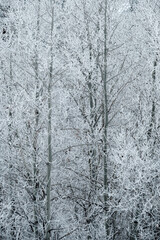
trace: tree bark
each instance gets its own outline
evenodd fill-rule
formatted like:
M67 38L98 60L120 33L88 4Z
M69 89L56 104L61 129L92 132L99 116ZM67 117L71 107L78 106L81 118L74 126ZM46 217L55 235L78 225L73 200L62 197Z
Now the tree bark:
M51 0L51 9L52 13L51 28L51 39L50 58L49 75L48 94L48 154L47 173L47 201L46 205L47 203L46 209L47 207L47 221L46 236L46 240L50 240L50 227L51 209L51 178L52 152L52 144L51 125L51 120L52 122L51 115L52 111L51 92L51 86L53 75L53 38L54 20L54 2L55 1Z
M107 10L108 4L107 0L105 0L104 19L104 60L103 85L104 96L103 107L103 119L104 123L103 140L103 144L104 162L103 160L104 168L104 201L105 219L105 223L106 239L108 239L109 233L109 227L107 219L108 205L108 188L107 163L108 159L107 146L107 142L108 124L108 105L107 86Z
M37 147L38 133L39 115L39 110L38 106L39 100L39 65L38 46L39 35L40 25L40 0L38 0L38 4L37 23L37 27L35 51L35 72L36 90L36 97L35 101L36 101L35 116L35 120L34 139L33 145L34 151L34 155L33 170L34 178L33 176L34 184L34 236L35 240L37 240L39 239L38 226L38 209L37 211L38 191L39 186L38 183L38 171L37 155L38 145Z

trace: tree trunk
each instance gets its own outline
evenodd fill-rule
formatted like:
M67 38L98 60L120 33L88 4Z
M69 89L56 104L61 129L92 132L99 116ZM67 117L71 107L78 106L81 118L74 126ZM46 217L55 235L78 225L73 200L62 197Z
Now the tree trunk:
M51 94L51 86L53 74L53 37L54 19L54 1L51 0L52 21L51 22L51 41L50 58L49 75L48 94L48 154L47 173L47 207L46 205L47 211L47 221L46 236L46 240L50 240L50 227L51 209L51 178L52 152L52 148L51 143L52 145L51 125L51 115L52 111Z
M38 106L39 100L39 65L38 46L39 35L40 25L40 0L38 0L38 4L37 23L37 32L35 50L35 71L36 89L36 97L35 102L36 100L35 117L35 123L34 136L34 140L33 144L34 152L33 172L34 176L33 178L34 182L34 234L35 240L37 240L39 239L38 226L38 211L37 207L38 203L37 204L38 198L38 190L39 186L38 181L38 175L39 169L38 171L37 155L38 145L37 147L38 133L39 115L39 110Z
M108 121L108 105L107 86L107 9L108 5L107 4L107 0L105 0L104 25L104 61L103 86L104 95L103 108L103 116L104 126L103 139L103 143L104 161L104 201L105 219L105 223L106 239L108 239L109 233L109 227L107 219L108 205L108 191L107 166L108 157L107 148L107 139Z
M156 58L153 65L154 68L152 74L152 102L151 117L150 124L148 132L148 140L152 140L152 145L151 154L153 158L154 156L154 151L156 140L156 128L155 130L156 124L156 115L155 117L156 111L156 105L155 101L156 97L155 95L156 83L156 74L157 60L158 62L157 57Z
M15 218L14 216L15 208L15 202L13 190L14 189L13 182L12 177L13 179L13 161L12 157L13 153L13 138L12 134L13 128L13 108L12 101L13 83L13 77L12 60L12 53L10 53L10 72L9 76L10 76L8 89L9 101L9 117L8 132L9 130L8 136L9 152L10 150L9 157L10 155L9 162L9 184L10 190L9 188L10 200L11 207L10 212L10 218L12 219L11 224L10 234L11 238L12 239L14 240L16 237Z

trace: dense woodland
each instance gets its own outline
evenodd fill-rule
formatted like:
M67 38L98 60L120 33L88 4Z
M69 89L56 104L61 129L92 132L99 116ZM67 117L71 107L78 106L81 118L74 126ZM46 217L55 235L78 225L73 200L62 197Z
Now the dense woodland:
M141 240L160 240L160 83L160 3L156 0L25 0L0 0L0 159L0 240Z

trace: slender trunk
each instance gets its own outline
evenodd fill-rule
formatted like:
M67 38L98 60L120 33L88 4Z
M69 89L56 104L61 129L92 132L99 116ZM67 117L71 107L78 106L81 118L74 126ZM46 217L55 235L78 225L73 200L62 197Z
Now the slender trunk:
M89 59L90 63L89 67L89 71L86 81L87 79L87 84L89 92L89 98L90 118L90 132L92 141L92 145L89 149L89 164L90 184L90 189L89 198L90 204L89 204L87 209L86 210L86 217L87 221L86 225L87 235L87 239L90 240L95 238L95 231L92 230L96 228L94 227L91 229L90 225L94 226L95 225L94 216L94 207L92 203L94 201L96 194L96 189L97 169L96 153L95 138L95 124L96 120L95 115L96 102L94 92L94 83L92 77L93 73L92 60L93 62L92 46L93 48L91 41L90 36L91 38L89 26L89 22L86 10L86 2L84 2L83 5L84 16L86 27L88 44L89 48Z
M152 102L151 117L150 124L148 132L148 140L152 140L152 145L151 154L153 158L154 156L154 147L156 140L156 135L155 137L156 131L155 132L156 119L156 115L155 117L156 109L155 98L156 98L155 94L156 84L155 86L156 78L156 74L157 60L157 56L156 58L153 65L154 68L152 74Z
M33 158L34 160L33 165L33 169L34 179L33 177L34 183L34 234L35 240L37 240L39 239L38 226L38 208L37 210L38 202L37 204L38 198L38 190L39 186L38 181L38 166L37 157L38 145L37 147L38 133L39 115L39 109L38 105L39 101L39 65L38 46L39 37L40 21L40 0L38 0L38 4L37 23L37 32L35 50L35 71L36 89L36 98L35 119L34 141L33 143L34 153Z
M47 203L46 209L47 207L47 223L46 236L46 240L49 240L50 238L50 227L51 209L51 174L52 156L52 148L51 143L52 145L51 125L51 115L52 111L51 94L51 86L53 74L53 37L54 19L54 1L51 0L52 17L51 26L51 39L50 60L49 75L48 94L48 155L47 174L47 201L46 205Z
M9 189L10 199L11 209L10 211L11 227L10 231L11 239L15 239L16 235L15 234L15 220L14 216L15 208L14 202L16 201L14 199L13 188L14 190L12 178L13 166L13 161L12 157L13 153L13 141L12 137L13 121L12 97L12 93L13 89L12 90L13 82L13 77L12 60L12 54L10 54L10 76L8 89L9 101L9 123L8 127L9 133L8 137L9 149L10 153L9 154L10 158L9 161L9 183L10 191Z
M104 161L104 204L105 214L106 220L105 218L105 223L106 239L108 239L109 233L109 227L107 219L108 205L108 188L107 169L107 162L108 158L107 149L107 139L108 121L108 105L107 86L107 0L105 0L105 4L104 29L104 65L103 84L104 95L103 110L103 116L104 126L103 139L103 143Z

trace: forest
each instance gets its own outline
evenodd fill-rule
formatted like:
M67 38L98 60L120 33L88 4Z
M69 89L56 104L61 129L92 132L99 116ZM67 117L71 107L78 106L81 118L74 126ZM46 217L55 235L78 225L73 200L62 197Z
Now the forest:
M0 240L160 240L160 159L160 92L160 2L155 0L26 0L0 0L0 180Z

